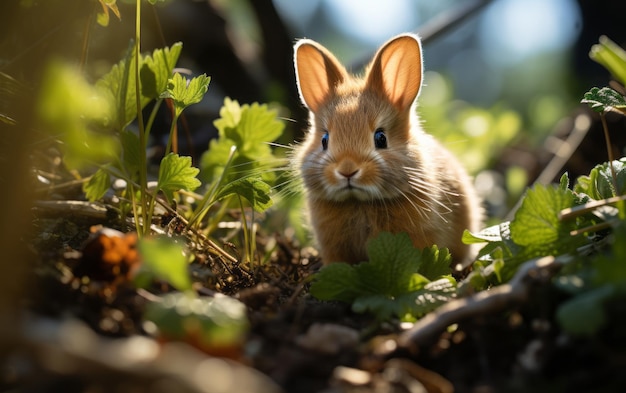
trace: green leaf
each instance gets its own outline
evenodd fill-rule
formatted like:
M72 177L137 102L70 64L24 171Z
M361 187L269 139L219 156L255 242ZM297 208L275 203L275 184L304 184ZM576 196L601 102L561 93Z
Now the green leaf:
M569 232L573 229L571 224L562 222L559 218L559 214L561 210L574 206L574 194L569 190L564 190L557 186L546 186L539 184L527 191L527 192L518 211L510 225L512 239L517 245L527 246L548 245L554 243L560 238L565 237L570 237Z
M361 294L366 292L362 286L361 279L354 267L345 263L334 263L321 268L319 272L315 275L316 279L312 284L310 288L310 294L321 300L335 300L350 303Z
M600 88L595 87L584 94L584 97L581 103L588 104L595 112L603 112L613 110L623 113L626 113L626 99L618 92L608 87Z
M192 162L191 157L183 156L182 157L177 154L171 153L162 159L159 169L158 183L157 188L163 192L171 203L173 196L173 192L181 190L193 191L201 185L200 181L196 177L199 171L198 169L191 166Z
M134 47L132 42L125 57L97 82L97 87L103 92L109 96L112 101L116 103L116 129L121 130L137 117L135 66L136 59ZM154 50L152 56L140 56L139 62L140 76L140 96L141 108L143 108L152 100L159 97L162 92L166 90L167 82L182 50L182 43L177 43L168 48Z
M601 36L599 40L599 44L593 45L589 54L590 58L604 66L622 85L626 85L626 52L614 42L605 36Z
M478 233L473 233L467 230L464 231L462 238L463 243L468 244L477 244L481 243L490 242L502 241L502 237L500 231L500 225L493 225L495 226L488 227L482 230Z
M272 206L272 201L270 195L271 187L259 177L251 176L232 181L223 187L217 196L217 200L222 199L230 195L235 194L245 198L257 212L264 212Z
M378 282L380 286L380 292L393 296L406 293L412 281L412 275L417 272L422 262L420 250L413 247L412 242L408 234L404 233L394 234L383 232L369 242L367 249L370 262L362 265L362 278L366 281ZM367 267L371 267L371 269L364 269Z
M37 115L42 127L49 131L56 138L60 138L63 142L64 162L69 169L81 169L96 163L107 163L112 161L119 155L119 145L115 137L109 132L114 116L112 102L109 96L102 93L87 82L78 69L58 62L53 62L47 68L44 75L37 105Z
M430 283L427 279L420 289L402 294L396 297L386 296L382 296L379 294L363 295L356 298L352 307L353 311L358 313L369 312L373 313L380 320L386 320L395 315L405 320L414 320L434 310L443 304L454 298L456 294L456 281L451 277L447 277Z
M440 277L449 275L453 272L450 267L451 261L451 256L448 249L444 248L440 249L435 246L423 249L421 258L422 262L418 271L429 280L435 280L440 278Z
M384 321L385 320L389 320L393 315L404 316L404 308L400 306L395 297L394 298L379 294L369 294L367 295L358 296L352 303L352 310L357 313L361 313L370 312L376 316L378 320Z
M281 164L273 154L269 144L280 136L284 128L284 123L278 119L276 111L270 109L265 105L253 104L240 106L238 102L226 98L220 112L220 118L214 122L219 134L219 139L211 141L209 150L202 155L201 162L202 176L205 181L210 182L220 177L224 171L225 159L228 155L232 146L236 146L237 150L232 162L232 167L237 169L237 173L229 173L229 177L242 177L263 168L263 181L272 182L275 176L269 169Z
M626 240L626 223L622 222L615 229L613 234L614 238L611 248L611 253L607 254L598 254L594 260L594 274L592 278L593 284L598 285L612 284L618 286L626 286Z
M161 301L149 303L144 314L145 319L152 322L157 326L160 335L163 339L185 341L205 351L218 353L222 350L242 345L249 329L249 324L245 305L236 299L218 294L217 296L209 298L192 296L183 293L175 292L163 296Z
M284 127L283 123L277 119L277 114L274 110L269 110L267 105L260 105L256 102L251 105L244 105L241 109L241 113L239 121L235 127L225 127L223 130L225 136L229 139L233 140L243 154L253 157L259 155L254 152L268 145L265 143L273 141L281 135Z
M193 78L189 81L179 73L175 73L173 77L168 80L167 89L161 96L161 98L169 98L173 100L177 117L181 114L184 109L192 104L199 103L207 92L210 81L210 77L208 77L204 74Z
M579 295L561 304L557 310L556 315L558 321L564 330L573 335L593 335L606 324L606 314L604 307L607 300L614 296L615 292L614 288L610 285L606 285Z
M453 299L456 295L456 281L451 275L426 284L422 289L411 294L412 300L410 304L409 313L414 316L422 316L434 310L443 304Z
M123 168L131 178L135 176L140 169L140 151L141 149L139 137L133 132L129 130L123 130L120 134L120 138L122 145L122 156Z
M567 172L561 176L559 183L561 190L565 191L568 190L569 186L569 176Z
M322 300L338 300L352 304L353 312L371 312L380 320L388 319L393 315L406 319L414 319L455 296L456 282L450 275L433 282L421 272L431 277L439 278L450 271L449 266L442 266L451 259L447 249L438 250L436 246L422 250L414 248L408 234L394 234L383 232L368 243L368 254L370 261L354 265L349 265L342 263L328 265L321 269L311 287L311 294Z
M92 202L101 199L109 189L111 185L111 180L109 174L104 169L99 169L89 180L88 182L83 184L83 192L85 192L87 199Z
M151 56L142 56L140 67L141 88L142 96L154 99L159 98L166 89L174 68L182 50L182 43L178 42L169 47L154 50Z
M618 195L622 195L626 193L626 157L612 162L613 168L616 174L618 190L615 190L611 169L609 163L605 163L597 165L591 170L589 175L579 177L573 189L579 193L583 193L596 200L606 199Z
M191 282L188 270L188 259L184 253L184 247L182 243L165 236L160 236L156 237L145 237L139 240L138 249L142 259L142 263L138 276L140 279L148 277L154 277L169 282L172 286L180 291L186 291L191 289Z

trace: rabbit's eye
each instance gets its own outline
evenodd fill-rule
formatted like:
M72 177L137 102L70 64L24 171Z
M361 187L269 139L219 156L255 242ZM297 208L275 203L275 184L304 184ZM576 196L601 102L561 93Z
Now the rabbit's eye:
M322 137L321 141L323 150L327 150L328 146L329 135L326 131Z
M374 134L374 138L375 146L378 149L382 149L387 148L387 139L384 130L381 128L377 128Z

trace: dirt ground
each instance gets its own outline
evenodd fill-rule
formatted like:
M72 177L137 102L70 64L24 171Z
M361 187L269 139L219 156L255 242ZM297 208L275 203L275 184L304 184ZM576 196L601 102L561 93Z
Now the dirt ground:
M186 343L161 341L147 328L142 316L147 304L155 296L173 291L166 283L158 282L146 290L137 290L121 269L113 269L101 252L94 251L92 225L115 226L115 221L67 213L66 206L57 211L46 205L36 207L32 218L35 230L28 246L36 260L28 275L29 288L22 302L23 313L11 340L2 344L8 350L0 358L0 392L125 392L156 391L252 392L280 391L289 392L538 392L619 391L626 381L624 373L626 338L619 324L612 324L592 338L575 339L562 333L555 319L555 307L565 298L545 278L528 281L521 297L507 297L497 304L459 317L451 324L422 335L415 332L415 327L395 321L380 323L367 315L355 314L347 304L319 301L308 295L309 278L321 265L313 248L304 248L276 234L258 234L259 247L272 238L278 242L270 262L254 269L223 262L209 252L198 251L191 268L197 292L205 297L223 293L245 303L251 328L242 343L231 347L199 350L191 338ZM626 315L623 304L612 304L612 315Z

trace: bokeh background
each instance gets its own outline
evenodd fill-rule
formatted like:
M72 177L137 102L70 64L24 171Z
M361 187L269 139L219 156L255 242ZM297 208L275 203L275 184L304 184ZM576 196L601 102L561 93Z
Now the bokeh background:
M263 102L278 106L289 127L279 142L286 145L301 138L306 126L306 114L297 96L292 61L292 45L301 36L319 41L336 54L352 72L359 72L378 46L395 34L408 31L420 34L424 39L425 75L419 110L426 129L457 154L476 177L493 217L505 217L527 185L539 178L543 182L555 181L566 170L572 177L587 173L596 164L606 160L603 136L596 117L580 104L583 93L594 86L606 86L610 80L608 72L588 58L589 49L602 34L623 45L626 35L621 18L626 8L623 2L607 0L387 0L167 0L144 6L142 25L142 49L147 52L182 40L184 46L179 66L195 75L205 73L213 78L205 100L186 112L182 124L181 153L200 157L216 134L213 123L226 95L242 103ZM118 0L121 19L111 14L108 27L95 23L102 6L97 0L3 0L0 15L0 114L12 121L2 123L9 133L32 119L29 102L36 95L42 70L50 59L60 57L79 64L94 82L124 56L134 32L134 1ZM570 149L560 165L549 165L575 129L585 129L581 145ZM156 161L169 131L168 113L162 112L163 126L153 132ZM612 128L624 128L623 119L608 118ZM624 144L617 133L615 143L618 157ZM5 138L5 147L15 144Z

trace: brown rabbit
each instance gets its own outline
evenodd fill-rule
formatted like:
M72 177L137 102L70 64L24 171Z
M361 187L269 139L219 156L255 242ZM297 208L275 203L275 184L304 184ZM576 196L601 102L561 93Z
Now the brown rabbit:
M436 245L449 248L455 262L463 262L469 259L469 247L460 241L464 230L478 231L482 216L482 210L469 176L453 155L421 129L414 105L422 83L421 45L417 36L404 34L390 40L379 49L362 78L351 75L327 49L312 40L302 39L295 46L294 61L301 100L310 111L310 128L304 141L295 148L293 160L304 182L310 218L324 263L341 262L356 263L367 260L366 243L382 231L408 233L416 247L422 248Z

